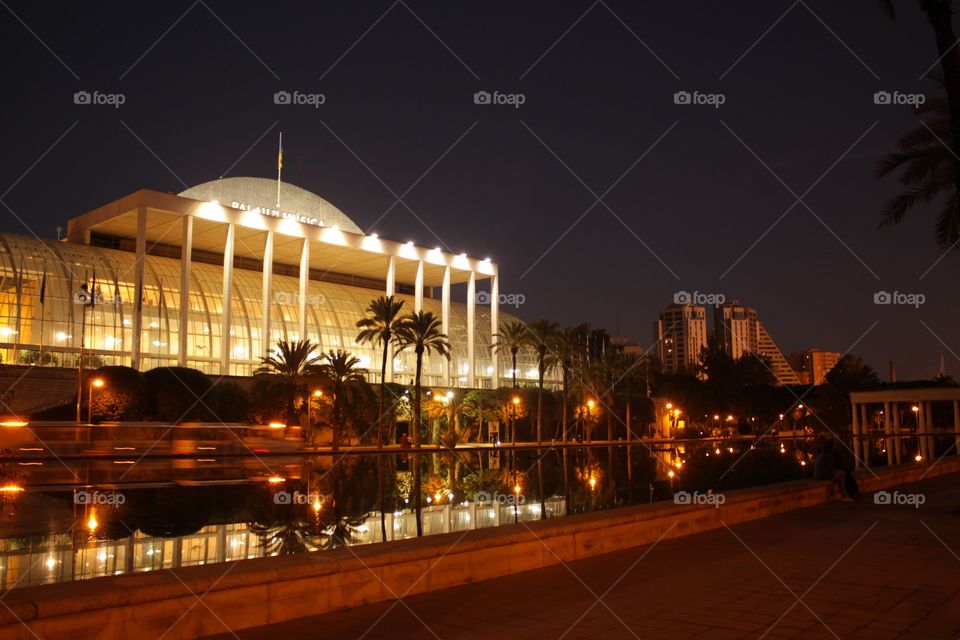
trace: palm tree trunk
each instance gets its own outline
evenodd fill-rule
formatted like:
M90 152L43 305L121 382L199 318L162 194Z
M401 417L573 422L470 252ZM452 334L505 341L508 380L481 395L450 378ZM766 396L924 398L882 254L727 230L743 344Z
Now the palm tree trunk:
M541 351L538 372L538 383L537 406L537 443L542 445L542 401L545 369L544 357L545 359L545 354Z
M418 537L423 537L422 524L421 469L421 461L419 452L420 446L421 414L421 385L422 351L418 350L417 354L414 399L414 421L414 432L413 437L414 447L417 452L413 455L414 461L414 493L416 528Z
M514 393L515 395L518 388L517 383L517 378L516 374L517 368L517 352L516 348L511 348L512 362L512 382ZM516 420L508 420L509 429L509 441L515 444L516 442L516 436L515 432L516 428Z
M340 405L339 390L335 388L334 393L332 424L332 450L336 450L339 448L340 436Z
M564 364L563 371L562 411L562 432L561 436L563 444L567 442L568 434L567 435L568 413L568 378L569 376L567 367Z

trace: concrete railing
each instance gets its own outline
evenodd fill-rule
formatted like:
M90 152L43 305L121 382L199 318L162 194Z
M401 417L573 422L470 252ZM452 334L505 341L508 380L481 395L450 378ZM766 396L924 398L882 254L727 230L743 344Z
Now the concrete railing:
M821 504L837 498L832 483L806 480L727 492L721 507L657 503L517 525L299 555L259 559L129 575L14 590L7 594L0 609L0 638L38 638L105 639L154 638L190 638L272 623L465 584L649 544L660 538L675 538ZM950 458L936 465L907 465L858 474L864 491L874 491L960 471L960 459Z

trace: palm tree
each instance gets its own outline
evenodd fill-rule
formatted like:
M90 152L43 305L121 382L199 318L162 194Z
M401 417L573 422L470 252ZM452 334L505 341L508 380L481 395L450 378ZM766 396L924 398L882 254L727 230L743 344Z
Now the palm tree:
M537 406L537 422L536 427L538 443L542 443L542 401L545 371L555 363L555 359L550 352L550 348L559 334L560 328L558 324L544 319L538 319L527 326L528 343L536 350L538 358L538 383Z
M300 393L305 378L311 373L321 357L315 354L317 346L309 340L299 340L295 342L278 341L274 352L261 359L261 364L253 375L263 374L276 375L283 377L286 390L287 401L285 418L287 425L296 420L295 411L296 396Z
M430 311L418 311L403 317L395 330L397 348L398 352L411 347L416 355L416 368L414 390L413 417L413 447L419 450L422 417L421 404L421 382L423 355L434 353L448 358L451 350L449 339L441 330L442 322ZM420 456L415 454L414 475L414 490L417 531L418 537L422 536L421 511L422 507Z
M360 331L356 339L357 344L378 344L382 347L381 380L379 396L377 443L379 447L383 447L383 431L382 426L384 414L386 372L389 348L391 344L400 319L400 313L405 302L392 296L383 296L371 301L366 311L368 316L356 322L356 326Z
M934 33L940 68L940 82L947 97L938 108L942 114L945 126L942 130L944 140L950 142L949 157L944 161L949 167L949 171L923 174L926 182L937 182L941 185L926 189L918 176L909 181L915 193L931 190L935 196L946 191L950 194L938 216L936 226L937 243L944 248L953 249L960 240L960 183L960 50L956 46L957 39L952 26L952 2L948 0L917 0ZM896 17L893 0L877 0L891 21ZM893 201L890 205L906 196L909 200L909 191ZM942 167L944 163L937 162L937 166Z
M497 352L506 351L510 351L512 362L512 367L511 371L513 387L517 389L517 354L529 346L529 338L526 325L519 321L504 321L494 335L494 348Z
M947 102L942 98L933 98L921 105L915 113L919 116L929 116L921 125L902 136L897 143L897 151L886 156L879 161L874 172L880 178L900 171L899 180L905 190L888 202L882 214L881 227L893 226L902 222L912 207L918 204L942 201L943 205L938 215L936 223L936 236L938 244L944 248L950 248L960 237L960 196L955 179L958 174L958 165L951 151L942 141L950 138L951 124Z
M318 377L330 391L333 405L331 422L332 436L332 449L338 449L342 427L341 420L345 400L351 401L357 390L366 383L365 369L359 367L360 361L349 352L339 349L335 351L331 350L321 356L322 363L317 365L315 370Z
M389 348L393 341L393 337L399 321L404 302L392 296L383 296L371 301L367 309L368 316L356 322L356 326L360 331L356 339L358 343L380 344L382 351L381 374L380 379L377 430L377 448L383 448L383 426L385 409L386 372ZM382 539L387 540L385 511L383 496L382 457L378 455L378 489L380 505Z
M560 330L553 340L552 350L561 368L562 378L562 413L561 438L563 443L567 442L568 434L568 413L570 377L582 361L584 350L583 337L589 329L588 325L581 324Z

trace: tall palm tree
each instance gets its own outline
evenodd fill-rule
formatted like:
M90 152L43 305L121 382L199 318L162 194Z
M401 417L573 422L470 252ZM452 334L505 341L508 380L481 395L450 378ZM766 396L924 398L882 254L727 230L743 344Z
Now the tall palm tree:
M386 374L388 354L404 303L392 296L380 296L380 297L371 301L366 311L368 316L356 322L356 326L360 331L356 339L358 343L380 344L382 351L381 374L379 390L377 433L377 448L383 448L383 426L385 411ZM382 470L382 456L378 455L377 460L378 489L380 505L382 540L387 539Z
M432 353L449 358L451 347L447 335L443 333L441 320L430 311L417 311L402 318L395 331L398 352L412 347L416 355L416 368L414 390L413 417L413 447L419 450L422 417L421 402L421 383L423 355ZM417 533L418 537L422 536L421 512L422 508L420 455L414 455L414 490Z
M552 350L561 368L562 380L562 397L561 440L565 443L568 437L569 406L569 389L572 376L583 360L585 346L582 339L589 329L588 325L581 324L576 326L567 327L559 331L553 341Z
M954 249L960 239L960 187L960 50L956 46L957 39L952 25L953 11L951 0L918 0L918 5L930 24L934 34L940 68L939 76L947 99L940 106L946 125L942 139L950 142L950 155L942 164L952 165L947 172L926 174L926 181L943 183L932 190L938 193L946 191L950 194L938 215L936 226L937 243L943 248ZM877 0L891 21L896 18L893 0ZM914 178L911 182L916 190L924 190L920 178Z
M343 427L342 420L344 401L350 401L360 387L366 383L366 369L359 368L360 360L348 352L340 349L335 351L331 350L321 356L321 363L314 368L318 377L330 391L333 405L331 422L332 438L332 449L336 450L339 446L341 432Z
M400 313L404 305L404 301L396 299L393 295L380 297L371 301L366 311L368 316L356 322L356 326L360 331L356 339L357 344L379 344L382 349L381 378L379 397L377 440L378 447L383 447L383 423L385 402L386 374L389 348L393 341L393 337L400 320Z
M878 162L875 172L878 177L883 177L900 171L899 181L904 187L904 191L888 202L881 216L881 227L893 226L902 222L914 205L938 201L943 204L936 221L936 240L942 248L950 248L960 237L960 197L955 178L959 175L957 163L951 151L942 141L950 138L951 124L947 103L943 98L932 98L917 109L916 114L921 117L928 116L921 125L902 136L897 143L897 151L886 156Z
M512 364L512 369L511 369L513 388L517 389L517 356L519 352L525 349L529 346L529 337L526 326L521 322L508 320L501 323L497 331L494 335L494 349L498 352L507 351L511 354Z
M254 375L262 374L277 375L283 377L287 399L285 420L288 425L296 420L295 411L295 402L306 377L310 374L322 357L315 353L317 346L309 340L299 340L295 342L281 341L277 342L276 349L267 356L262 358L260 366L254 371Z
M543 319L539 319L526 326L528 342L537 353L538 363L537 424L536 422L537 442L542 444L542 401L545 372L556 362L550 350L560 332L559 324Z

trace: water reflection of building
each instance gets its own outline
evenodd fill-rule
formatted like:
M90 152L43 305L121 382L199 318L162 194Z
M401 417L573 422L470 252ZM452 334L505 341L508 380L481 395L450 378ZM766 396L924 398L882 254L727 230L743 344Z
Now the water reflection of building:
M92 363L131 365L141 369L172 365L193 367L212 374L249 375L278 340L312 339L324 348L345 348L355 352L373 379L379 375L377 348L355 345L355 324L372 298L393 293L405 301L407 309L434 311L452 342L452 359L426 355L423 374L428 385L491 387L510 377L509 363L490 348L492 334L501 319L498 265L492 261L367 235L341 211L322 198L293 185L260 178L228 178L199 185L176 195L143 189L69 221L65 243L0 233L0 356L4 363L47 364L74 367L84 338ZM414 368L414 354L405 352L388 361L388 379L407 383ZM518 378L537 378L532 356L521 354Z
M139 531L122 540L90 540L63 533L40 537L0 539L0 585L2 589L81 580L104 576L176 568L263 557L264 550L260 537L251 531L246 523L206 525L194 534L170 538L148 536ZM483 503L472 502L427 506L421 511L424 535L456 532L514 523L515 515L518 522L540 520L540 503L531 502L514 506L508 496L492 495L490 501ZM388 540L397 540L416 537L415 515L410 512L386 513ZM381 541L380 514L374 511L352 528L351 545L367 544ZM563 497L553 497L545 501L548 517L554 517L566 514L566 503Z

